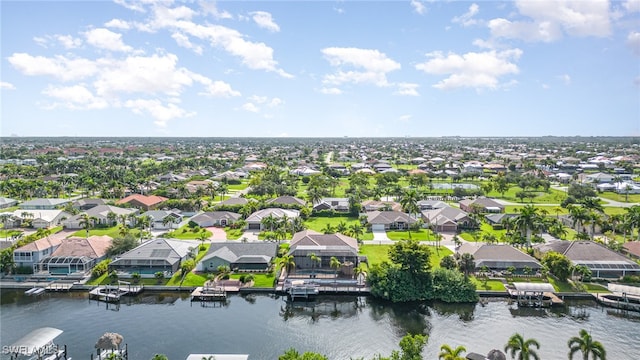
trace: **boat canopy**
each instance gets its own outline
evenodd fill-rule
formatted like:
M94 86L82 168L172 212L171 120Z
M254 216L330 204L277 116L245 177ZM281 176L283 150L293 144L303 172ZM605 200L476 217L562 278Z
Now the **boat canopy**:
M28 356L36 354L40 351L39 350L53 342L54 339L64 332L63 331L52 327L42 327L34 330L18 340L10 346L11 351L15 354L27 355Z
M530 283L514 282L513 284L517 291L523 293L534 292L538 293L547 292L556 292L552 284L546 283Z

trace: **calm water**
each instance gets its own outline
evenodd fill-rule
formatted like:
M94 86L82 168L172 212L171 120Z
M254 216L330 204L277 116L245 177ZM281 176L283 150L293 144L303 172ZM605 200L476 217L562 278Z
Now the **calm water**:
M58 339L67 344L73 360L88 359L96 341L106 331L121 333L129 345L131 360L148 360L156 353L164 353L172 360L183 360L190 353L249 353L251 360L276 358L290 346L303 351L317 351L337 360L359 357L371 358L376 353L389 354L407 332L429 334L429 339L425 351L425 359L436 359L439 346L444 343L454 345L465 344L468 350L486 354L490 349L503 347L509 336L517 331L540 341L542 359L567 359L566 341L582 328L589 330L594 338L604 343L610 360L640 359L640 315L631 313L630 319L611 309L597 307L590 303L575 303L562 310L518 309L504 300L496 299L484 305L429 305L419 304L399 306L376 302L367 298L345 297L336 298L322 297L314 302L289 305L280 298L267 295L231 296L225 306L213 307L190 302L187 294L147 294L129 299L118 307L88 300L85 293L48 294L36 299L15 291L2 291L0 308L1 345L8 345L35 328L52 325L65 331Z

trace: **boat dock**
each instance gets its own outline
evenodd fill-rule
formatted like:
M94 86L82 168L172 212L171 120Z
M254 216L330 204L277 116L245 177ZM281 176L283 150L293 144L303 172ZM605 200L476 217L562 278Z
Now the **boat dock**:
M191 294L191 301L222 301L226 300L227 296L227 291L223 287L215 286L211 287L207 286L208 287L197 287Z
M608 284L608 290L612 293L600 293L594 294L596 301L601 304L609 307L623 310L640 311L640 287L615 284Z
M40 295L42 294L46 291L45 288L39 287L35 287L25 291L25 295L34 296Z
M61 292L63 292L70 291L74 284L75 283L65 282L54 282L50 283L45 287L46 291Z
M110 302L119 302L122 296L133 296L138 294L144 290L144 286L140 285L132 285L127 282L119 281L119 285L111 285L99 286L89 291L89 298L101 301Z
M511 297L516 299L519 306L538 307L543 307L563 305L564 301L554 294L555 289L550 283L513 283L513 286L504 286Z

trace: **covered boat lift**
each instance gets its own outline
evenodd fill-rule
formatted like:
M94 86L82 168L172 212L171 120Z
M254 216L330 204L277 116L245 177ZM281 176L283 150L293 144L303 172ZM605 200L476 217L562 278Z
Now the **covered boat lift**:
M555 303L562 303L562 301L553 294L555 290L552 284L546 283L542 283L514 282L512 287L516 288L514 292L519 306L534 306L536 307L549 306ZM557 298L557 302L553 300Z
M6 348L12 359L26 359L49 360L67 359L67 352L66 345L60 346L54 344L53 340L63 333L63 331L52 327L42 327L34 330L21 338Z

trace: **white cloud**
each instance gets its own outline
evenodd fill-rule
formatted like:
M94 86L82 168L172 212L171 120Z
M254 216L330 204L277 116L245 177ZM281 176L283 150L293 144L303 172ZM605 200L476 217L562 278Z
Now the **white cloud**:
M126 101L124 105L125 107L130 109L135 113L141 115L145 113L149 114L155 119L154 123L160 127L166 127L168 122L173 119L193 116L195 113L186 111L186 110L179 107L173 103L169 103L165 107L159 99L136 99Z
M476 3L472 3L469 7L468 11L462 15L460 16L454 17L452 20L453 23L458 23L465 27L477 24L477 20L473 18L479 11L479 7Z
M339 70L333 74L326 75L323 81L324 83L338 85L345 83L370 83L380 87L389 85L386 76L387 73L401 68L401 65L377 50L354 48L341 48L334 47L322 49L322 53L332 66L340 68L344 66L353 67L360 71L345 71Z
M221 11L217 9L217 5L215 1L203 0L198 2L200 6L205 14L209 14L216 18L217 19L230 19L233 17L232 16L229 12L225 11Z
M69 35L55 35L56 39L67 49L71 49L76 48L82 45L82 40L78 38L75 38Z
M416 69L421 70L428 74L439 75L448 75L448 77L432 86L439 89L470 88L480 89L484 88L495 89L506 86L511 85L512 82L504 83L500 83L500 78L507 75L513 74L517 74L519 70L516 64L511 62L519 59L522 53L521 49L512 49L499 52L495 51L479 52L471 52L461 55L450 53L445 56L440 52L427 53L428 61L416 65Z
M282 99L275 97L276 98L272 98L268 105L270 107L277 107L285 103L284 102Z
M252 103L246 103L242 105L242 108L247 111L257 113L260 111L258 107Z
M399 83L397 84L398 88L394 94L398 95L409 96L419 96L417 89L419 86L418 84L410 83Z
M558 78L559 79L566 85L570 85L571 83L571 79L570 75L566 74L561 74L563 75L559 75Z
M409 114L406 114L401 116L397 119L401 122L408 123L411 119L413 116Z
M123 30L127 30L131 28L131 25L126 21L119 19L112 19L104 24L105 27L114 28Z
M265 103L268 99L266 96L263 96L253 95L249 97L249 100L256 103L261 104Z
M121 93L145 93L149 94L162 93L172 96L176 96L180 94L185 86L191 86L195 79L201 79L195 74L184 68L177 68L177 56L172 54L164 55L140 56L130 56L123 60L100 60L102 67L94 84L98 94L102 96L114 96ZM199 82L206 82L205 79Z
M520 39L527 41L538 41L549 42L554 41L562 37L564 33L571 36L586 36L605 37L611 34L609 1L605 0L592 0L588 1L578 0L540 0L536 1L524 0L517 0L516 5L520 14L532 20L514 21L502 18L492 19L488 24L493 36L505 38Z
M632 50L634 54L640 56L640 32L636 31L633 31L628 34L626 42L627 44Z
M71 109L106 109L109 105L106 100L95 96L83 85L77 85L62 87L55 87L50 85L42 93L46 95L62 102L53 104L51 108L59 107L60 106Z
M122 35L111 31L105 28L96 28L98 29L93 29L86 32L85 35L87 42L88 43L97 48L113 51L124 52L128 52L132 50L132 47L125 45L122 39Z
M49 39L42 37L33 37L33 41L38 45L44 48L48 48Z
M640 12L640 0L627 0L623 5L626 10L630 13Z
M426 13L427 9L423 2L420 0L411 0L411 2L410 3L413 8L415 12L421 15L425 13Z
M80 58L72 59L62 56L57 56L53 58L49 58L40 56L34 56L24 53L14 53L8 59L14 68L26 75L32 76L45 75L53 76L63 81L70 81L83 79L92 76L96 74L97 68L96 64L91 60Z
M16 89L14 85L8 82L0 81L0 89L3 90L14 90Z
M125 0L114 0L114 2L130 10L141 12L145 12L146 11L144 7L144 5L149 3L152 1L144 0L133 0L129 1Z
M256 11L251 13L253 21L260 27L268 30L272 32L279 32L280 28L273 19L271 14L267 12L261 11Z
M206 92L199 93L202 95L216 97L233 97L240 96L241 93L232 89L231 85L222 81L213 81L205 85Z
M203 49L201 46L195 45L191 43L188 37L181 33L176 32L171 35L171 36L176 42L179 46L189 49L193 50L197 54L201 55L203 51Z
M322 94L333 95L337 95L342 94L342 90L341 90L338 88L333 87L329 88L324 87L320 89L320 91Z

